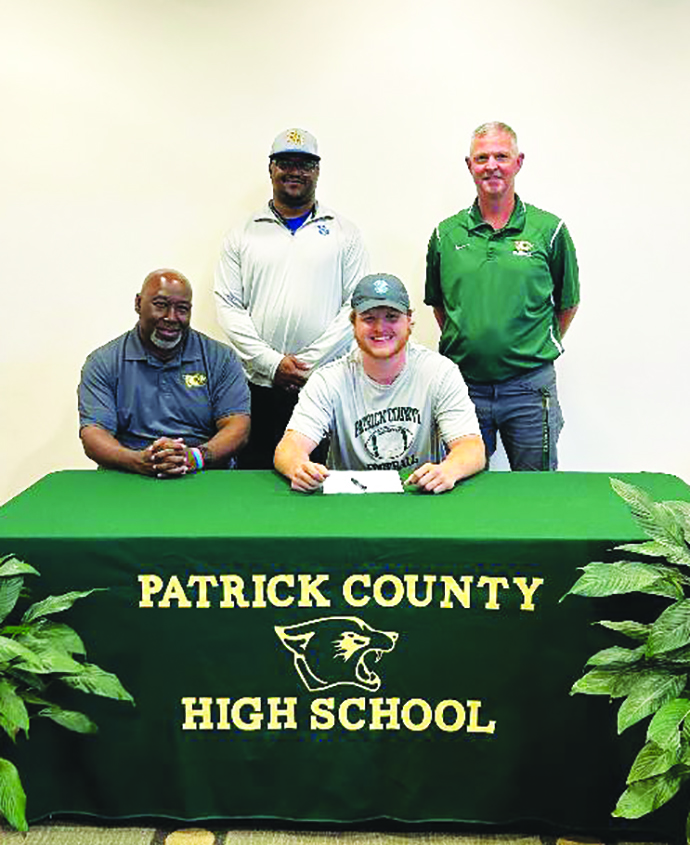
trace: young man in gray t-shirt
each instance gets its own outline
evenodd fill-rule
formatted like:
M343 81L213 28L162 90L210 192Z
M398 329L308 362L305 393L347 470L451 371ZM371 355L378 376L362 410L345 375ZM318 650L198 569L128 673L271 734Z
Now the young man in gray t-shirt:
M485 454L475 411L457 366L442 356L410 341L411 317L408 293L399 278L388 274L366 275L353 291L351 320L358 348L350 354L315 371L301 392L299 401L275 453L275 467L290 479L293 489L308 492L319 488L329 472L326 466L311 461L308 457L325 435L330 437L329 465L334 469L413 469L407 481L429 492L439 493L451 489L457 481L481 470L485 464Z

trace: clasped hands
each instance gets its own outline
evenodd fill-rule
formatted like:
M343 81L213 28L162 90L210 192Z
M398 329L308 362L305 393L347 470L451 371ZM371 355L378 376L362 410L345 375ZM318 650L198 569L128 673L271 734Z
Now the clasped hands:
M294 392L299 390L306 382L310 369L309 365L299 360L293 355L285 355L281 360L275 373L273 379L274 385L289 392Z
M161 478L179 477L196 470L196 465L191 455L191 449L187 446L182 438L160 437L149 446L141 452L146 470L146 474Z

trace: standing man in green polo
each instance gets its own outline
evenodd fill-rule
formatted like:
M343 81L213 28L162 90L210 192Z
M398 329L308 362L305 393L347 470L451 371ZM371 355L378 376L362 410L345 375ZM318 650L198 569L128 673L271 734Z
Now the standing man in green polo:
M514 181L524 161L514 130L502 122L486 123L474 131L466 163L478 191L472 206L441 222L430 238L427 256L425 302L432 306L441 330L440 351L459 366L476 408L488 457L495 452L499 432L512 470L557 470L557 442L563 423L556 390L556 377L553 362L563 351L561 341L577 310L579 299L578 267L573 242L562 219L523 202L515 192Z

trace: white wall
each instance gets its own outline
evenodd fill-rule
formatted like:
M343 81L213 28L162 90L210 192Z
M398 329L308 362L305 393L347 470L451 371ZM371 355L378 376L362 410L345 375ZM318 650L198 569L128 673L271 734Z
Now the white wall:
M290 125L301 125L318 135L323 158L319 197L358 223L371 249L374 269L397 273L409 284L417 310L417 338L434 347L437 335L430 312L422 303L425 247L435 223L471 201L473 187L463 162L470 133L481 122L498 118L516 127L526 159L517 187L524 199L564 216L578 247L584 299L558 370L567 424L561 439L561 466L568 470L672 472L690 481L687 384L689 291L687 263L690 128L687 108L689 3L684 0L495 0L492 4L455 0L348 0L302 0L294 4L265 0L0 0L0 79L2 95L1 280L5 319L0 334L0 429L4 451L0 481L0 503L53 469L90 466L78 442L75 389L86 353L134 324L133 297L148 270L171 265L188 275L195 287L195 327L219 337L210 289L222 232L268 197L267 153L274 134Z

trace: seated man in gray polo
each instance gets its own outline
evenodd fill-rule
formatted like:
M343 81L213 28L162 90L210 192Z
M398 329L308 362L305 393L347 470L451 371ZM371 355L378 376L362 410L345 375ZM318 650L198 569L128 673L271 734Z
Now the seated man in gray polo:
M351 299L351 320L358 348L346 356L317 369L302 388L297 405L275 453L275 467L290 479L292 488L306 493L319 488L329 473L326 466L310 461L310 454L325 435L330 434L329 467L340 470L382 469L413 470L406 482L429 492L440 493L452 488L456 482L481 470L485 464L485 453L475 410L457 366L441 355L409 341L412 321L408 294L399 278L386 274L366 275L356 286Z
M91 353L85 362L78 391L81 440L87 456L102 466L163 478L180 476L206 468L226 468L234 466L234 457L247 440L250 426L248 389L242 369L233 352L226 346L190 328L192 301L192 286L183 275L173 270L157 270L148 275L135 299L135 309L139 316L138 324L131 330Z

